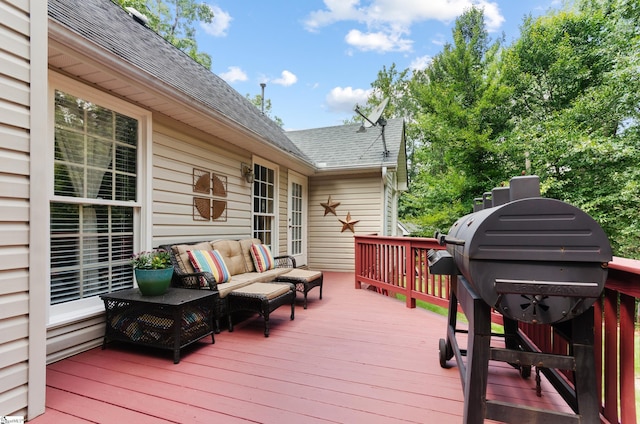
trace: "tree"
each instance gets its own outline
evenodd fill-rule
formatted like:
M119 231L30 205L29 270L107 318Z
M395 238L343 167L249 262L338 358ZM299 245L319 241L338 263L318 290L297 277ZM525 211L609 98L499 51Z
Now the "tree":
M512 119L514 127L506 143L525 160L524 154L528 152L532 173L541 176L543 195L569 202L589 213L609 235L615 254L630 257L640 257L640 225L636 214L640 207L640 172L637 167L640 160L639 115L640 93L638 49L640 45L637 26L640 8L622 0L593 1L586 0L578 3L576 8L525 21L520 39L504 54L504 82L512 87Z
M149 20L148 26L176 47L184 52L197 62L211 70L211 56L204 52L199 52L195 38L196 34L195 22L211 23L214 16L213 9L206 3L198 3L194 0L115 0L123 7L132 7L146 15Z
M272 104L270 99L265 99L264 104L264 114L271 119L278 125L282 128L284 127L284 123L282 119L272 114ZM258 94L253 97L247 93L245 97L259 109L262 110L262 95Z
M508 118L504 104L509 95L498 83L499 67L498 56L501 40L491 43L485 26L483 11L472 7L457 19L453 31L453 44L447 44L424 71L415 73L410 88L417 105L416 124L424 143L413 155L418 170L409 193L402 197L404 212L420 218L427 235L436 230L445 230L457 217L470 211L474 197L504 181L507 171L502 167L505 151L492 141L508 129Z

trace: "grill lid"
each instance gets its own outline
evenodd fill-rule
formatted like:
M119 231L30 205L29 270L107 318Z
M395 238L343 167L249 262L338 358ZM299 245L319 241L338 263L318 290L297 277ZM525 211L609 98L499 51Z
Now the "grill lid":
M464 256L468 260L525 261L580 262L609 262L612 257L611 247L605 232L588 214L570 204L557 200L537 197L517 200L500 206L484 209L460 218L451 228L445 242L455 249L456 254Z

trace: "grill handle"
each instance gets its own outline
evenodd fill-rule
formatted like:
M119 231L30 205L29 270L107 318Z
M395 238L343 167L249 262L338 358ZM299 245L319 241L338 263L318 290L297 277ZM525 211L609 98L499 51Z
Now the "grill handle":
M443 246L447 244L457 245L462 246L464 246L466 240L458 239L449 236L445 234L441 234L440 232L435 232L434 237L437 241L439 245Z
M462 246L466 245L465 244L465 240L461 239L453 238L455 237L445 236L444 239L444 243L447 244Z

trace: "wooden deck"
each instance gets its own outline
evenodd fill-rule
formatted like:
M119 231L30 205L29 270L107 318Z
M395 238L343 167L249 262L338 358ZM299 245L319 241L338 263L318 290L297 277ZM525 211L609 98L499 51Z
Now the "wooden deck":
M449 369L440 368L438 357L438 342L445 334L446 318L419 308L410 310L400 301L366 290L355 290L353 274L325 273L324 300L318 300L318 289L311 290L308 310L297 306L295 321L289 321L289 308L283 307L272 313L270 338L264 338L261 318L252 317L238 324L233 333L223 330L212 346L208 338L183 351L181 362L174 365L169 352L142 349L124 344L110 344L106 350L96 348L48 366L46 413L31 421L35 424L58 423L227 423L423 423L458 424L462 422L463 394L458 369L453 360ZM491 363L487 398L567 411L566 407L547 382L542 381L543 397L535 396L535 379L522 380L516 370L507 365Z

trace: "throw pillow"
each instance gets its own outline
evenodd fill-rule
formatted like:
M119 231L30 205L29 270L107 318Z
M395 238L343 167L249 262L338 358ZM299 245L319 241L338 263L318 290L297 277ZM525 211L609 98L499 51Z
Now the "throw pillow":
M217 283L223 283L229 281L231 276L221 255L217 250L194 250L187 252L191 263L193 266L196 272L210 272ZM201 278L201 285L206 287L206 279Z
M255 267L258 272L264 272L271 269L275 269L275 262L270 250L269 247L263 244L252 244L250 250L251 248L251 254Z

